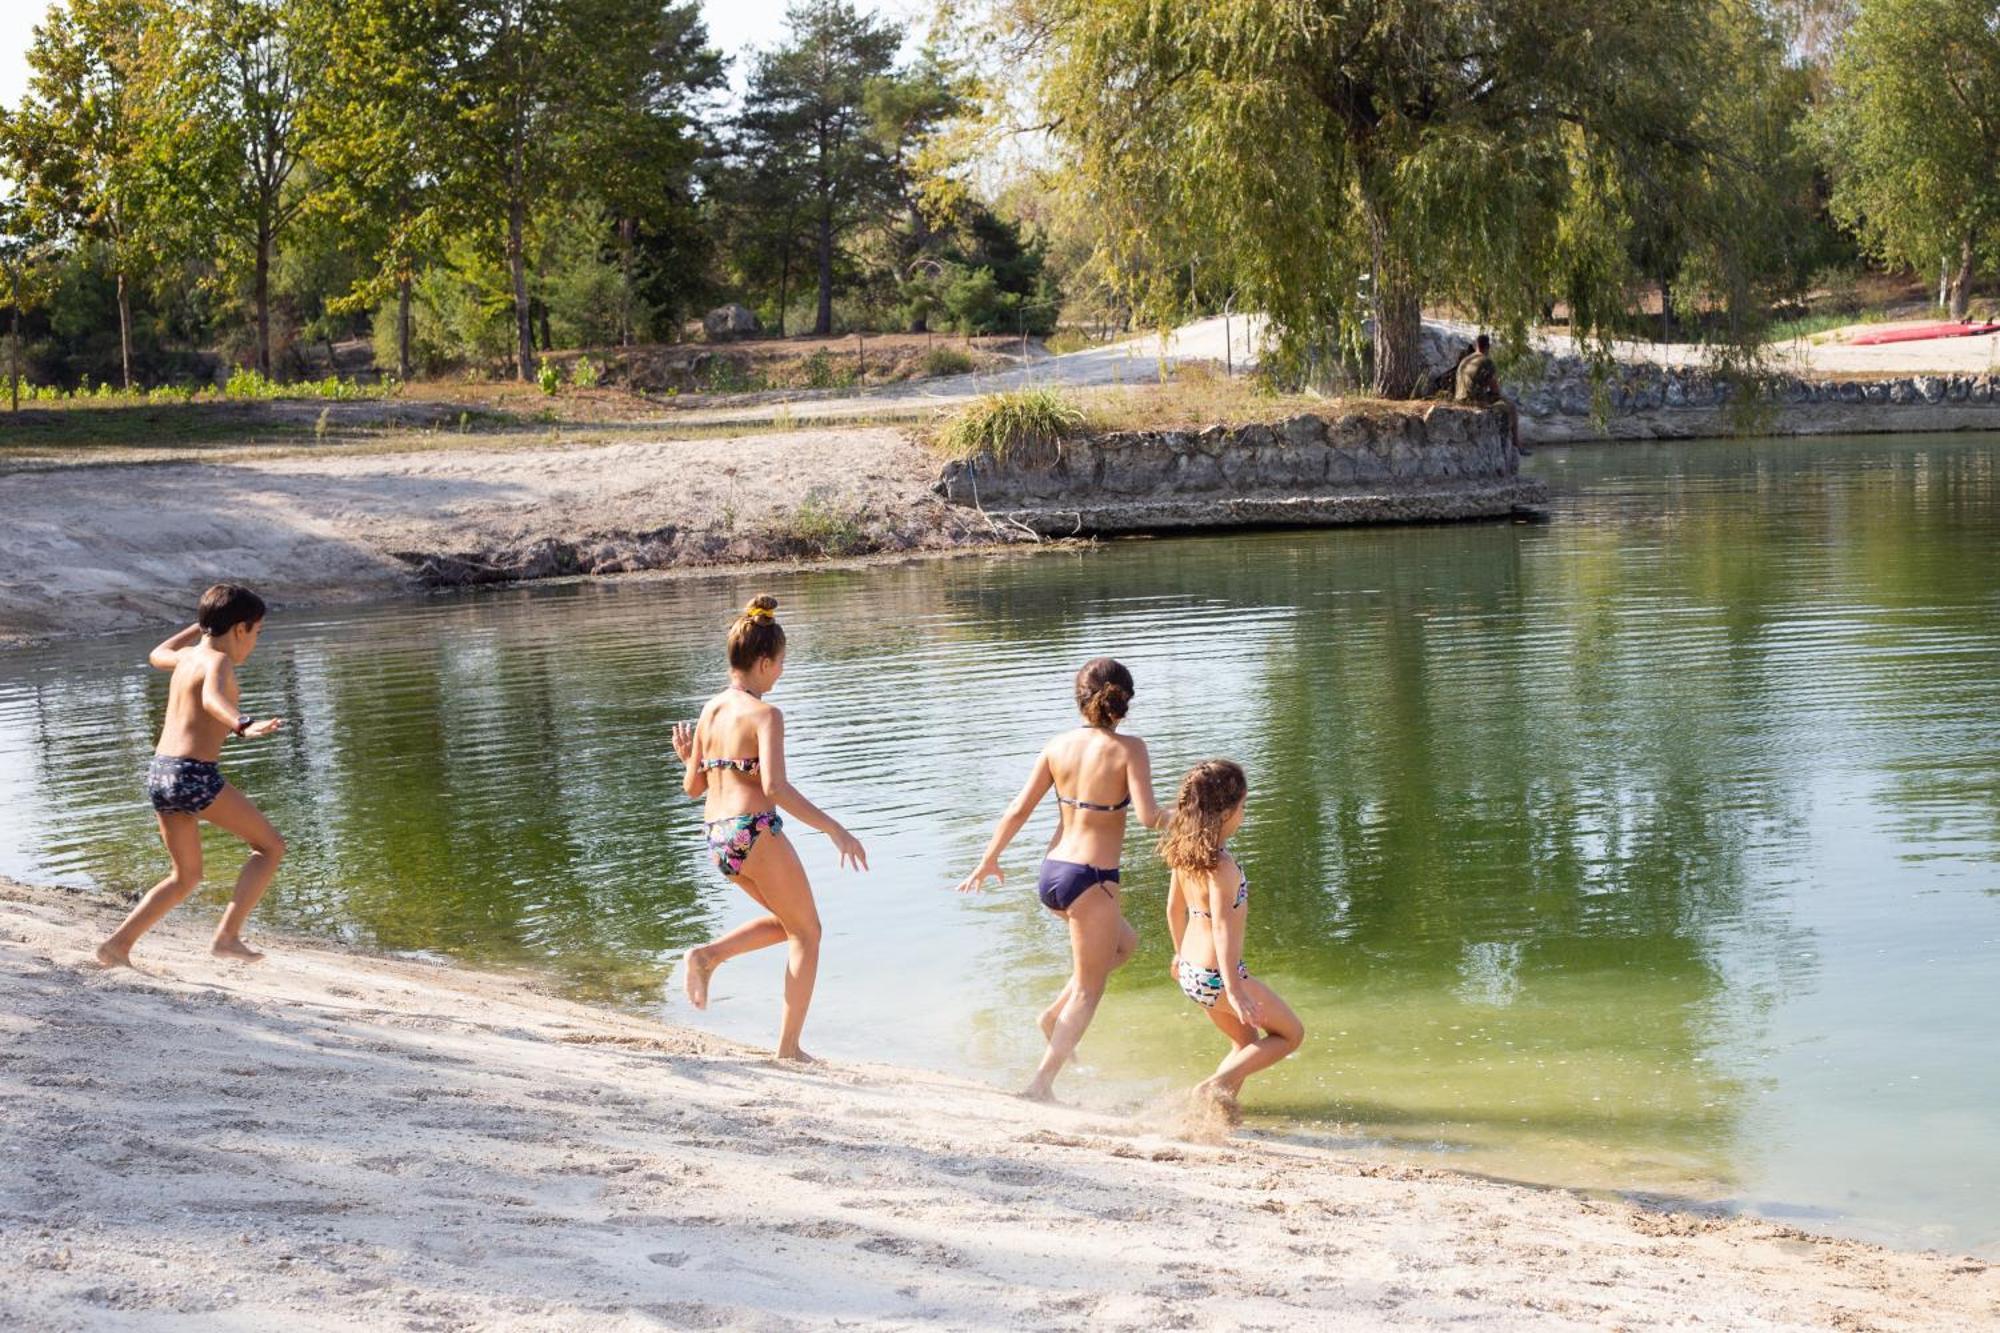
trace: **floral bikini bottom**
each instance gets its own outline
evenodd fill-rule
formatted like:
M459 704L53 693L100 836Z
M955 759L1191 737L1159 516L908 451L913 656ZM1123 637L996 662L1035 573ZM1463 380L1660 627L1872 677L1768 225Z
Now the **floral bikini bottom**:
M734 877L739 874L759 835L765 832L780 833L783 827L783 820L775 810L727 817L704 824L710 854L719 871L726 877Z

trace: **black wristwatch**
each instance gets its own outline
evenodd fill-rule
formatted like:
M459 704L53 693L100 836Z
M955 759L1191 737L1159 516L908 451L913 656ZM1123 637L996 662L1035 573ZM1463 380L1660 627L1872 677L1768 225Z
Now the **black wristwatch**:
M234 734L239 738L245 735L253 720L249 714L239 714L234 729Z

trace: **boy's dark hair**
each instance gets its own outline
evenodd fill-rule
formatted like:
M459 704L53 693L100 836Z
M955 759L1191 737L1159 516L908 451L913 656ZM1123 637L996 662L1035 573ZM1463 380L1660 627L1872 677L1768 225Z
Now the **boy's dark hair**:
M1490 351L1490 340L1487 334L1482 332L1477 335L1475 339L1475 347L1477 351L1484 353Z
M223 636L239 624L256 624L266 616L266 605L258 595L243 586L224 583L211 586L203 594L198 605L197 622L204 634L215 637Z

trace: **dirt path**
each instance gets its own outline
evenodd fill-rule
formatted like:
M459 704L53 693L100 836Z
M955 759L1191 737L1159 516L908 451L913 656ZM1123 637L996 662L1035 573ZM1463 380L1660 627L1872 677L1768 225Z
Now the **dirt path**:
M141 951L146 973L98 973L79 962L120 910L102 897L0 885L0 1326L39 1329L404 1329L901 1328L1152 1330L1167 1328L1916 1330L1989 1328L2000 1313L2000 1271L1975 1260L1894 1252L1757 1222L1680 1217L1249 1138L1226 1140L1163 1105L1114 1114L1034 1107L973 1083L887 1066L830 1065L802 1072L695 1033L550 999L527 980L368 957L281 939L257 968L220 964L202 949L205 911L174 918Z

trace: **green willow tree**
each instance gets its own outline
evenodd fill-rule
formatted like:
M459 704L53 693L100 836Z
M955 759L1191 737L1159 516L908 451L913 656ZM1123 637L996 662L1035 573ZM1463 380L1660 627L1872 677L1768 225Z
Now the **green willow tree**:
M1726 339L1744 352L1756 344L1758 270L1776 211L1741 132L1779 52L1755 0L1224 0L1010 0L1002 26L1040 65L1039 95L1070 190L1093 201L1115 272L1128 276L1141 315L1165 321L1181 314L1187 257L1198 254L1211 267L1204 284L1223 282L1269 317L1273 368L1302 377L1359 348L1372 324L1374 392L1404 398L1424 388L1420 326L1425 303L1447 302L1520 336L1553 299L1568 302L1575 332L1603 341L1625 313L1634 270L1624 238L1636 217L1669 221L1704 300L1725 310Z
M1982 258L1991 263L2000 253L2000 31L2000 3L1995 0L1864 0L1833 68L1833 92L1815 118L1834 185L1831 204L1836 216L1856 230L1866 248L1887 262L1927 267L1944 258L1948 275L1945 297L1952 318L1966 317L1972 281Z
M91 240L103 245L116 287L122 384L132 386L131 289L145 250L146 160L142 142L147 132L149 47L157 47L164 7L149 0L72 0L52 8L35 31L25 58L31 75L20 107L0 120L0 151L6 173L25 184L21 206L43 231Z
M802 0L787 11L787 43L757 57L737 126L739 155L752 162L767 160L798 165L797 184L803 186L814 235L818 289L814 332L822 337L832 332L835 260L841 236L875 215L891 189L891 169L879 139L871 133L865 104L870 83L890 74L903 36L877 17L860 15L848 0Z

